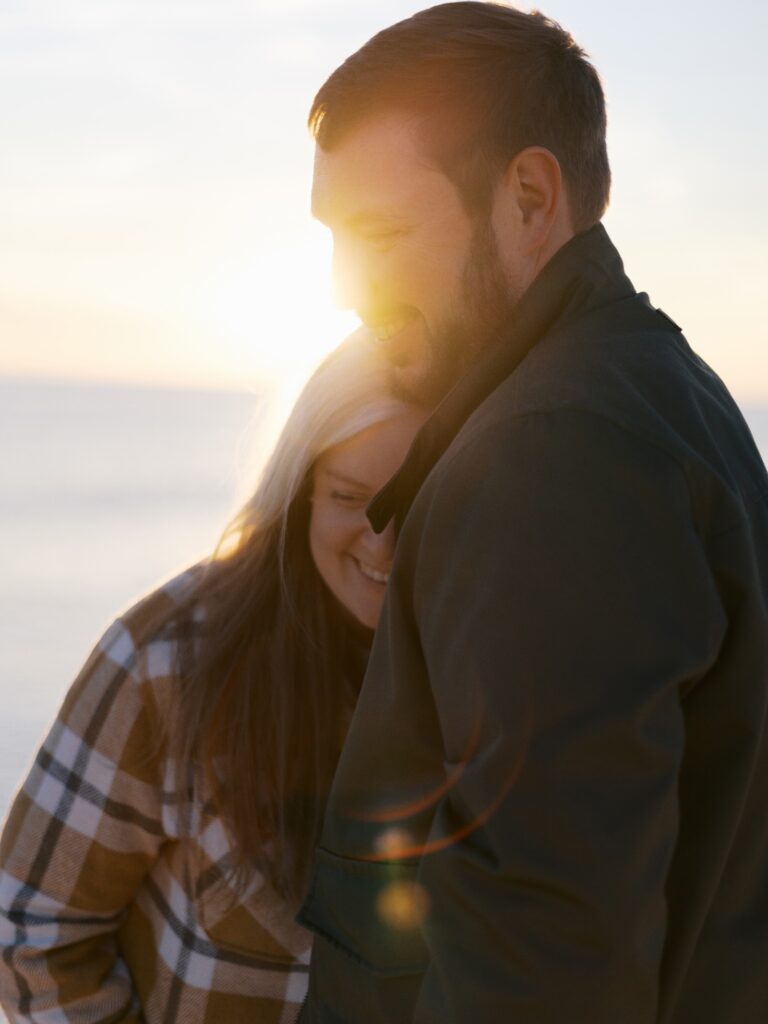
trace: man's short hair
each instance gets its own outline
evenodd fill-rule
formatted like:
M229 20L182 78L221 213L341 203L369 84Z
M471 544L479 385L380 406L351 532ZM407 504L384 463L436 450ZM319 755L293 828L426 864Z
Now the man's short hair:
M428 153L457 186L469 211L487 208L500 174L518 152L533 145L549 149L560 163L576 232L585 230L601 219L609 199L610 171L607 154L605 101L599 76L568 32L539 12L525 13L500 3L460 2L436 5L379 32L332 73L316 95L309 116L309 126L319 146L329 152L353 129L390 109L417 116Z

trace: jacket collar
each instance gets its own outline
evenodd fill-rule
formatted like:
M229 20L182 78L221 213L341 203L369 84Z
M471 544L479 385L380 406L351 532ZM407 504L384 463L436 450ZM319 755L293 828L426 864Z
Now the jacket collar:
M539 340L556 326L575 320L595 309L635 294L632 284L625 274L620 256L602 225L598 224L586 232L574 237L557 252L543 269L515 308L512 318L504 325L496 340L443 399L419 432L401 468L368 505L367 515L375 531L380 533L394 516L399 527L425 479L474 410L510 375Z

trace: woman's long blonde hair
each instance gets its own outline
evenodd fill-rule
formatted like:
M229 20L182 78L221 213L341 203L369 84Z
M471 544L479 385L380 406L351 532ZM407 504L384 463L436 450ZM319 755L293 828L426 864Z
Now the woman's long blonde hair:
M306 383L290 413L251 497L234 517L225 531L223 549L232 536L264 529L279 524L281 552L285 545L290 508L319 456L329 449L348 440L368 427L401 414L407 408L402 401L393 395L390 385L391 368L380 348L367 331L361 329L342 342L319 366Z
M234 852L232 870L244 884L254 866L290 901L301 899L324 807L348 719L364 672L370 632L355 624L332 597L314 567L308 541L312 472L319 455L373 425L401 414L407 407L390 391L388 363L373 340L361 330L342 343L315 371L294 405L253 494L229 524L189 603L202 613L202 636L184 648L177 706L170 739L180 781L201 770L213 797L213 806L229 830Z

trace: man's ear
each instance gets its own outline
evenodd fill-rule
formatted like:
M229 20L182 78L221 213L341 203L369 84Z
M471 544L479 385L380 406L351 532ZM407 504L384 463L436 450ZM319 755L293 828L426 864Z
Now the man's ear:
M559 162L552 152L542 147L530 147L517 154L510 163L502 176L496 196L496 213L503 219L512 218L516 223L521 255L530 255L535 251L545 247L556 221L561 220L567 204Z

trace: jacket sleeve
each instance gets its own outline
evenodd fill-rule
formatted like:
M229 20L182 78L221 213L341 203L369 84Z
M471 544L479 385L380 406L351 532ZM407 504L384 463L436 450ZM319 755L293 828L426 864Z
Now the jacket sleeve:
M656 1020L657 984L666 929L664 888L677 831L677 782L685 740L681 696L714 661L725 630L724 614L695 529L686 475L668 454L589 413L560 412L525 416L487 431L456 456L442 476L423 530L416 580L416 613L451 783L436 808L417 879L430 898L424 933L431 959L416 1002L416 1024L456 1024L471 1020L559 1024L566 1020L605 1024L649 1024Z
M129 630L118 621L103 637L71 689L11 809L0 844L0 1001L11 1022L42 1020L89 1022L137 1022L142 1019L127 967L119 956L116 932L135 891L155 859L164 836L156 753L157 739L138 666L140 658Z

